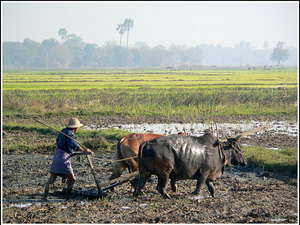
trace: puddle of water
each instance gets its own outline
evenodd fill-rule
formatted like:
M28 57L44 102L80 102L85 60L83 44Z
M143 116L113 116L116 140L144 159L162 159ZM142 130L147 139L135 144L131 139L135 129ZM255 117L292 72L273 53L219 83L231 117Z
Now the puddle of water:
M19 204L12 204L8 207L10 208L14 207L21 208L25 208L33 205L35 203L21 203ZM40 206L42 203L38 202L36 204Z
M39 205L37 206L42 206L40 205L44 202L43 200L31 199L26 199L28 200L17 201L21 203L13 203L8 206L8 208L15 207L20 208L24 208L29 207L34 204ZM48 199L47 203L58 203L66 200L64 199ZM2 200L5 202L8 200ZM7 201L10 202L12 201Z
M148 204L140 204L139 207L143 207L148 206Z
M212 198L212 196L210 195L199 195L195 196L192 196L188 197L189 199L194 200L199 200L203 199ZM227 199L225 198L229 198L229 196L225 194L221 194L216 197Z
M268 148L266 149L275 150L279 150L279 148Z
M188 197L193 200L197 200L209 198L213 198L212 197L208 195L205 196L201 195L197 195L199 196Z
M139 207L143 207L155 205L152 203L150 204L140 204Z
M200 136L204 134L204 131L211 128L211 124L195 123L187 123L179 124L181 123L159 124L151 124L146 123L142 124L126 124L120 125L116 124L112 125L104 126L91 125L90 127L84 126L85 129L90 130L99 130L106 129L110 128L123 130L132 132L137 133L153 133L165 135L171 134L175 134L179 132L182 132L184 128L186 129L188 134L194 136ZM249 131L265 125L270 125L267 129L251 134L256 136L261 134L267 131L272 131L276 134L286 134L292 136L298 136L298 122L280 121L274 121L263 123L256 121L250 121L246 122L241 120L240 123L217 123L220 137L230 136L234 136L239 133ZM213 128L215 129L215 125ZM248 136L251 137L251 135Z
M129 207L127 206L123 206L120 208L128 210L132 208Z
M25 208L30 206L34 203L23 203L19 204L12 204L11 203L10 208L12 207Z
M275 219L271 219L272 222L282 222L287 220L283 218L277 218Z

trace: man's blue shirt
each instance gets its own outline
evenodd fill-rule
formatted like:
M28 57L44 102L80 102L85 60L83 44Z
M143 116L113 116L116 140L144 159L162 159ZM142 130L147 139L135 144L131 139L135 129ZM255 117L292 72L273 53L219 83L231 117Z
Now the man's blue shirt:
M75 141L60 133L58 136L57 141L56 139L57 144L57 148L62 150L70 154L72 154L73 150L75 150L80 146ZM74 139L75 139L75 134L69 129L67 128L63 128L61 132L66 134Z

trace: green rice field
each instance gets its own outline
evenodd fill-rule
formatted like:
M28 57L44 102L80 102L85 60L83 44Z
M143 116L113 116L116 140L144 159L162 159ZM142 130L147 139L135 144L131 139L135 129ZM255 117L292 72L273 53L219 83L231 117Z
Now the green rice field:
M24 115L65 114L88 115L92 114L105 115L148 116L174 116L189 117L231 115L237 116L242 115L297 115L297 69L273 70L229 70L169 71L165 70L152 71L148 70L114 71L5 71L2 78L3 102L3 115Z
M34 90L57 89L69 90L70 89L94 89L117 88L127 88L131 89L144 88L221 88L223 87L232 88L238 87L243 88L268 88L281 85L286 85L286 88L297 88L297 69L287 69L285 70L254 70L250 71L246 70L208 70L186 71L8 71L3 73L3 90Z

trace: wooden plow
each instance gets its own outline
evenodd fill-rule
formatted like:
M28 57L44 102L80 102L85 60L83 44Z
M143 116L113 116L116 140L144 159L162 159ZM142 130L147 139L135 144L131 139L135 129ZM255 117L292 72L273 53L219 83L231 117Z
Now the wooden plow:
M102 188L102 192L103 191L110 189L111 187L115 187L123 184L124 183L128 182L138 177L138 171L130 173L115 179L104 182L99 184ZM99 198L99 194L93 190L91 191L73 190L72 190L71 194L75 196L81 196L86 197L90 199ZM63 188L62 192L57 192L57 195L64 195L66 192L66 188Z

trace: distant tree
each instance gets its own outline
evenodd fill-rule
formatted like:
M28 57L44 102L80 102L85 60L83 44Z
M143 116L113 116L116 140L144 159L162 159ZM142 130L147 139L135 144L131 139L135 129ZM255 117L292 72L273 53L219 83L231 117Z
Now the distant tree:
M121 47L122 36L125 32L126 28L125 28L124 24L118 24L117 29L115 29L119 32L120 36L120 45Z
M125 48L123 48L118 46L116 47L115 47L111 53L112 53L111 58L111 62L113 66L122 67L129 67L133 65L133 55L131 49Z
M134 24L134 21L131 19L125 19L124 23L123 24L125 28L125 29L127 32L127 47L128 49L128 45L129 33L130 29L133 28Z
M51 39L47 39L42 42L42 46L43 46L50 49L51 48L55 47L56 46L60 44L53 38L49 38Z
M15 42L5 42L3 45L3 64L6 66L20 68L24 67L26 65L26 61L28 58L27 52L23 50L25 50L22 44L23 43Z
M37 59L39 56L39 51L41 44L35 41L28 38L24 39L23 43L22 43L24 51L27 55L26 54L26 59L24 62L24 66L34 68L32 67L37 67L39 66L37 62L38 62Z
M62 40L63 43L64 40L67 36L67 30L64 28L60 28L62 29L59 29L58 33Z
M51 39L47 39L42 42L41 47L42 47L41 50L41 55L44 60L45 64L46 69L47 68L49 67L49 63L51 60L51 55L49 54L51 51L51 49L59 45L59 43L53 38L49 38Z
M274 48L272 53L271 56L270 60L273 61L277 61L277 65L275 66L279 66L281 64L279 63L288 59L288 50L286 48L286 43L284 42L280 42L280 40L277 44L276 48Z
M86 44L83 39L83 38L80 37L72 33L72 34L67 35L66 40L64 43L64 45L70 48L79 48L83 49L84 48Z
M82 62L83 66L88 67L94 67L98 64L96 63L97 57L97 45L95 44L86 44L86 45L83 51L84 51Z
M139 49L143 49L146 50L150 48L147 44L148 43L142 42L137 42L136 44L135 42L135 47Z

